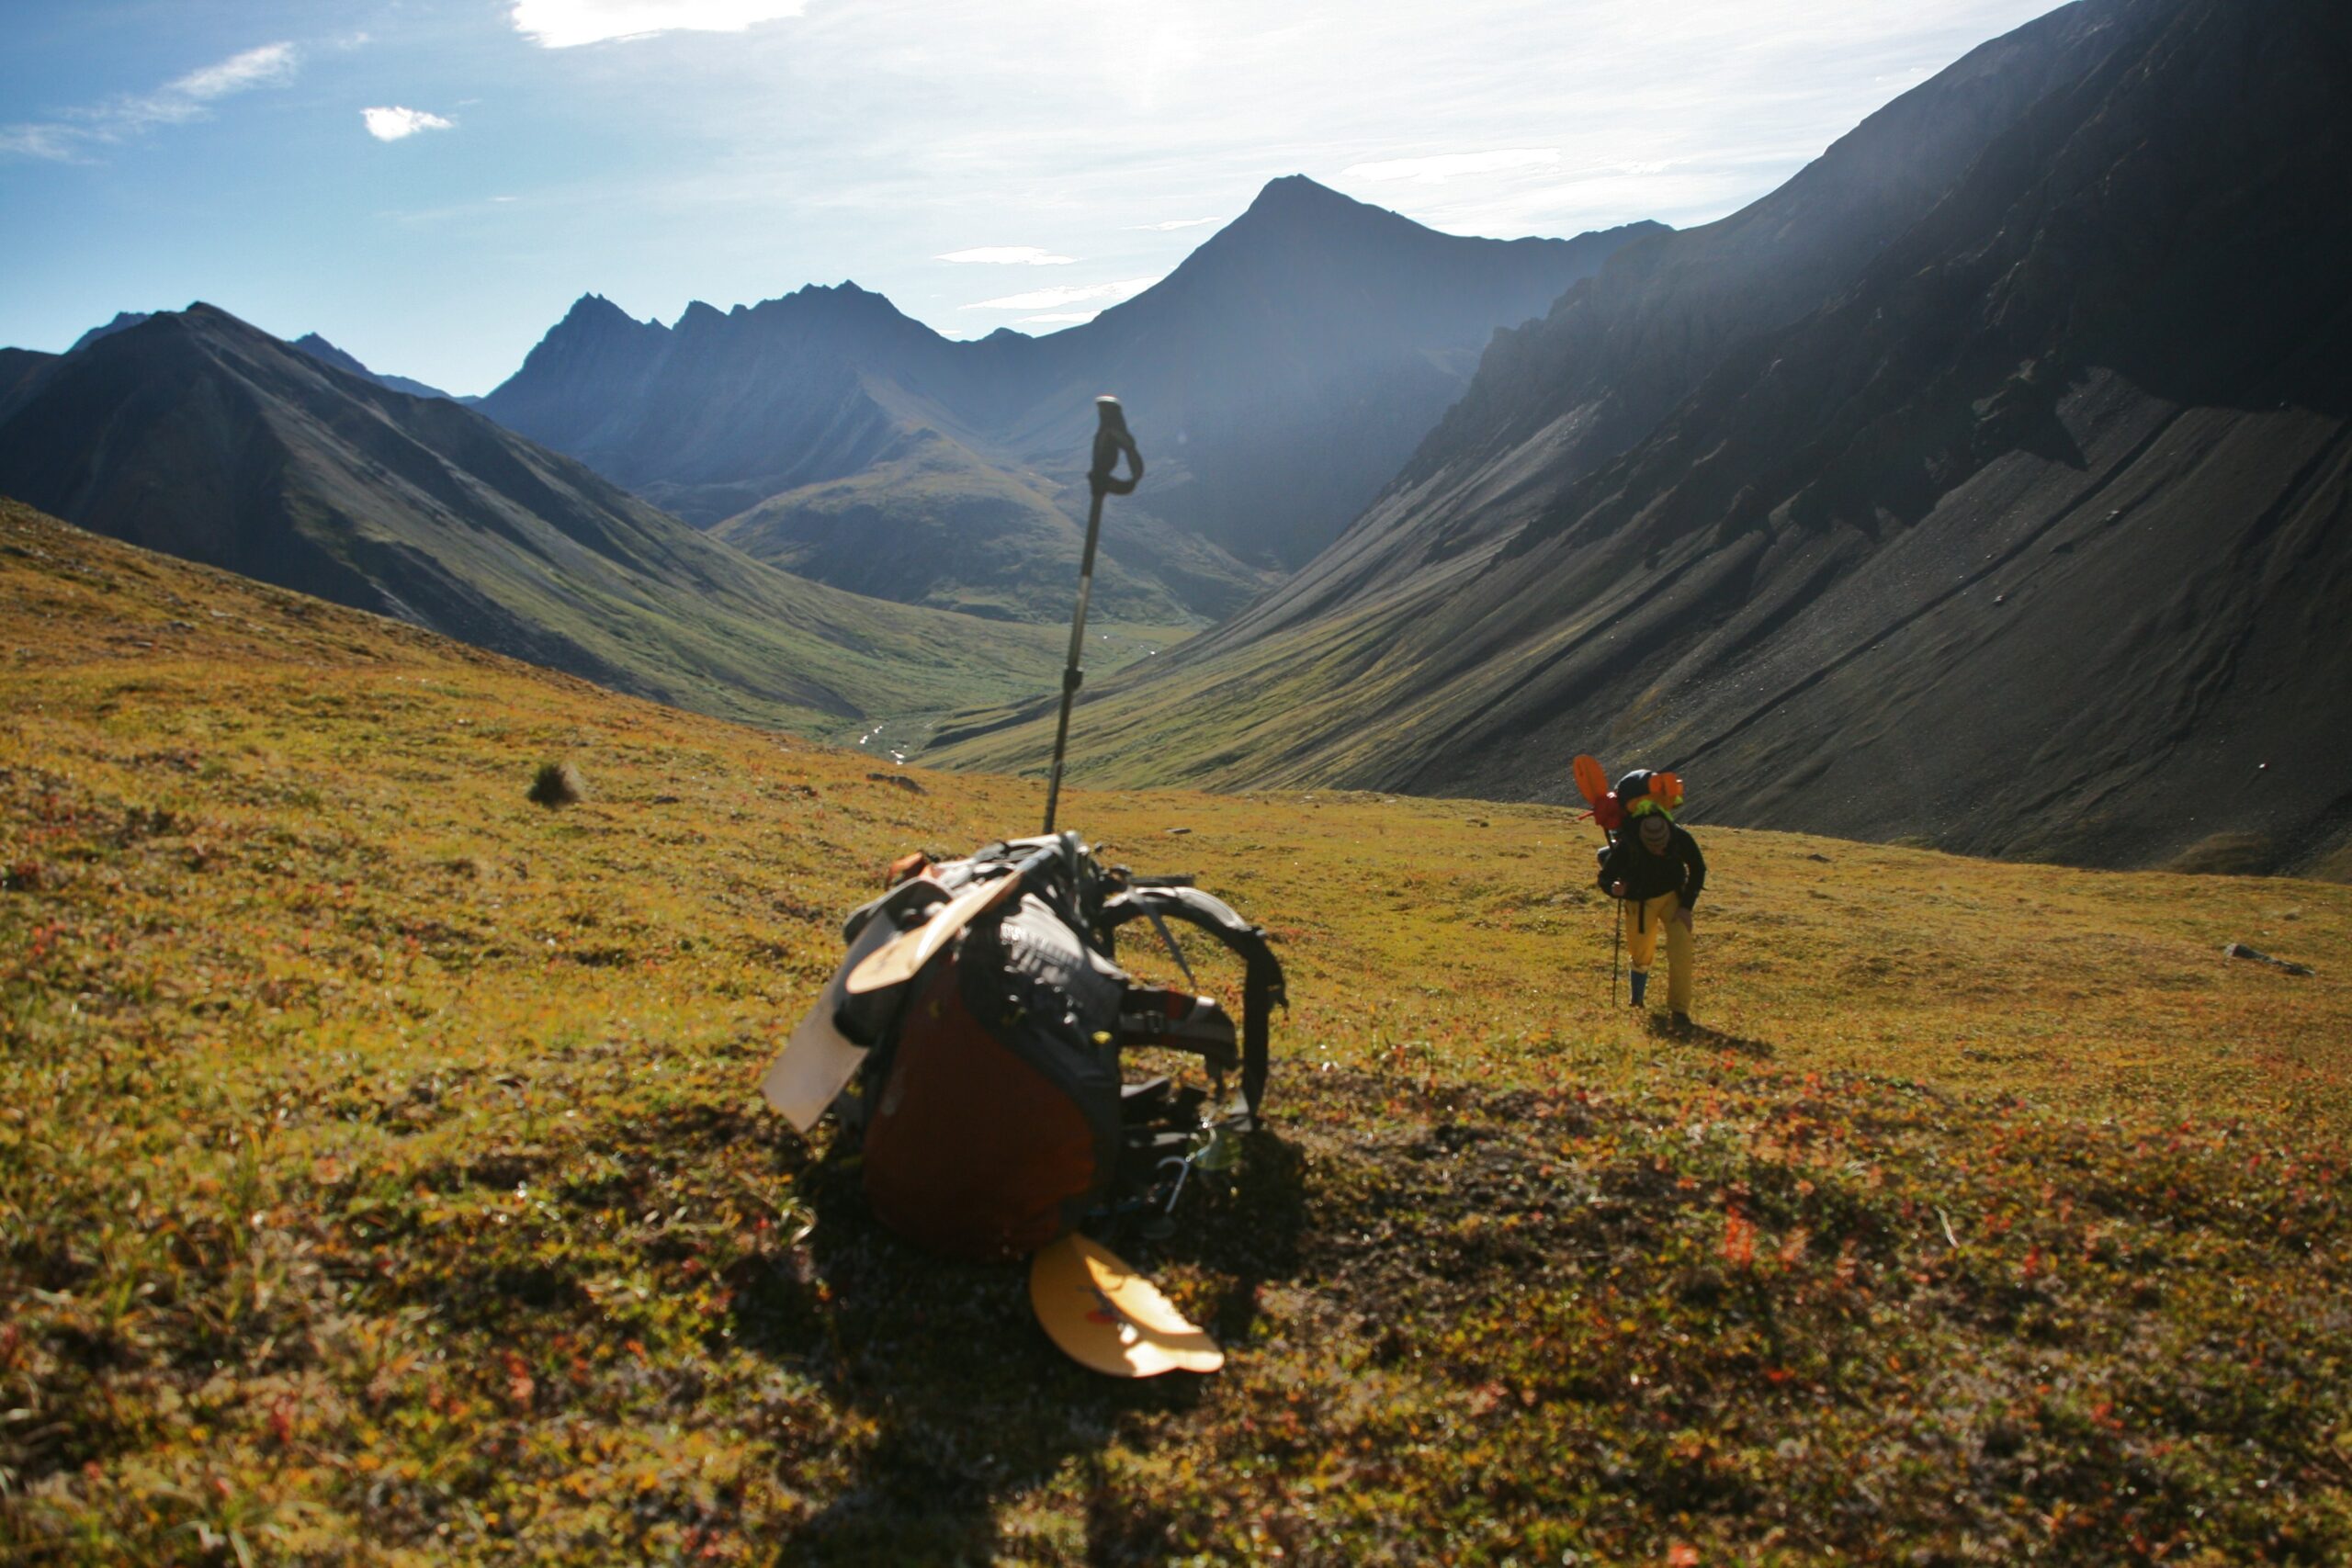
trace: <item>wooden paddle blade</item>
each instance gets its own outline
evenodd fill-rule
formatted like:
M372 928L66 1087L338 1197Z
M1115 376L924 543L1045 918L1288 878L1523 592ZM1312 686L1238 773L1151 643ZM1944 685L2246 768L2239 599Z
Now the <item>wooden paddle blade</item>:
M1028 878L1058 856L1061 846L1055 842L1037 849L1015 865L1008 875L968 887L935 912L928 922L907 931L868 957L849 974L844 988L851 995L865 995L910 980L961 931L985 912L1015 895Z
M1598 807L1611 786L1600 764L1594 757L1580 754L1573 760L1572 770L1575 782L1579 791L1589 806Z
M842 987L850 995L865 995L911 979L962 930L1002 896L1008 878L969 887L938 908L928 921L901 932L859 962L849 973Z
M1037 1320L1056 1345L1081 1365L1107 1375L1130 1379L1154 1376L1175 1370L1211 1373L1223 1366L1223 1352L1207 1334L1183 1317L1156 1287L1097 1242L1073 1233L1033 1256L1029 1292Z

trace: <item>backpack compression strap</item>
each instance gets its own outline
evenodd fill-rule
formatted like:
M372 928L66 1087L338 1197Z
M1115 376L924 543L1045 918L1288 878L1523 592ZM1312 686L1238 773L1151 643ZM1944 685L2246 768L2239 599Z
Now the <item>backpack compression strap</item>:
M1181 919L1199 927L1242 958L1246 964L1241 1089L1252 1118L1258 1115L1269 1069L1270 1010L1286 1004L1283 974L1263 929L1250 924L1221 900L1195 888L1173 886L1134 887L1105 901L1095 925L1107 949L1113 931L1128 921L1155 915Z

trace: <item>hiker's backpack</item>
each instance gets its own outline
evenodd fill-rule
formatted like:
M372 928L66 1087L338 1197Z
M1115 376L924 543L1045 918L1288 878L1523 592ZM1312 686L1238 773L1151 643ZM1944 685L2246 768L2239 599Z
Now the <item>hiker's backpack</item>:
M962 860L897 866L904 880L846 920L844 940L869 950L872 922L912 931L961 892L1039 861L1020 891L967 926L909 981L845 1001L833 1021L842 1034L869 1052L835 1112L862 1140L863 1182L874 1213L910 1239L945 1256L1005 1259L1028 1254L1090 1221L1157 1201L1152 1190L1201 1138L1205 1093L1156 1081L1123 1084L1121 1049L1149 1044L1198 1054L1215 1077L1221 1103L1225 1074L1238 1070L1248 1118L1260 1111L1268 1071L1268 1011L1283 1001L1283 974L1264 934L1217 899L1175 879L1148 879L1100 864L1074 833L992 844ZM1116 964L1114 933L1128 920L1189 922L1226 944L1248 965L1241 1032L1212 998L1136 982Z

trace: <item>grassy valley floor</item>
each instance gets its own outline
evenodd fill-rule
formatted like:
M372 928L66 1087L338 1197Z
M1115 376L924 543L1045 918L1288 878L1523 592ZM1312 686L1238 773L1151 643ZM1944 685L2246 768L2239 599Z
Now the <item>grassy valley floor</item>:
M1609 908L1589 884L1592 829L1555 810L1363 796L1080 793L1065 816L1141 871L1189 870L1281 938L1295 1005L1277 1027L1272 1119L1230 1179L1189 1195L1176 1235L1135 1258L1230 1349L1223 1373L1118 1385L1064 1362L1031 1322L1020 1271L932 1263L867 1219L852 1164L766 1111L753 1081L838 957L837 919L907 847L958 850L1035 825L1035 784L927 773L629 700L390 624L101 541L15 509L0 528L0 1562L46 1563L616 1562L2340 1562L2352 1554L2352 1235L2346 1223L2352 889L2324 884L2082 873L1700 826L1713 880L1700 914L1702 1036L1668 1039L1611 1003ZM546 760L573 761L591 795L558 811L524 798ZM2232 940L2317 966L2308 978L2222 956Z

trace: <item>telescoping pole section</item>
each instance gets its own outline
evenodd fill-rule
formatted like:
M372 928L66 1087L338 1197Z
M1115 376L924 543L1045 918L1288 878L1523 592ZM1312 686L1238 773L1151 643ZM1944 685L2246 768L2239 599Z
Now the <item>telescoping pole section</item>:
M1063 683L1043 829L1046 835L1054 832L1068 735L1076 690L1080 685L1084 632L1105 494L1131 494L1143 474L1144 467L1136 441L1125 425L1123 408L1115 397L1105 395L1095 400L1100 423L1094 439L1090 474L1091 507L1081 561L1081 572ZM1121 452L1126 455L1130 471L1125 479L1114 477L1114 468Z

